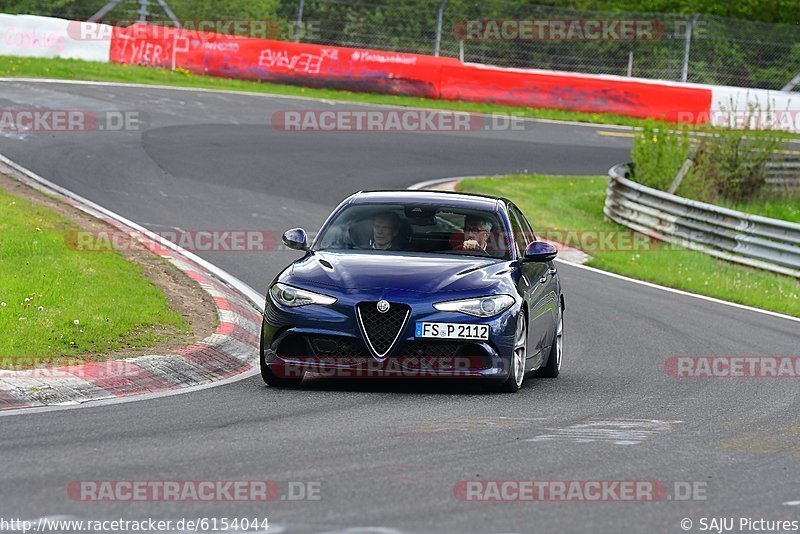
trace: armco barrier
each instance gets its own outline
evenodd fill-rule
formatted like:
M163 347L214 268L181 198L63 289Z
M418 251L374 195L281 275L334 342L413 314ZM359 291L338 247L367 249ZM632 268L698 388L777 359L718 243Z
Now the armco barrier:
M52 58L66 58L105 62L109 62L109 39L101 40L81 40L79 32L75 32L78 23L67 20L40 16L0 14L0 55ZM107 36L111 36L111 26L91 23L80 23L96 35L105 32Z
M620 164L611 169L604 210L605 215L613 221L660 240L703 252L727 260L770 271L800 278L800 224L753 215L683 198L641 185L627 178L630 164Z
M767 171L766 182L769 187L773 189L800 189L800 153L795 151L786 151L782 153L775 154L771 160L767 162Z

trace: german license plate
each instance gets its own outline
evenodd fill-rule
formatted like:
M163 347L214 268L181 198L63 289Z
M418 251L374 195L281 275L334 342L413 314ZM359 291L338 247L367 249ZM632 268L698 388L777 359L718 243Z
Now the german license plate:
M415 338L424 338L455 339L476 340L489 340L489 325L481 324L434 323L426 322L416 322Z

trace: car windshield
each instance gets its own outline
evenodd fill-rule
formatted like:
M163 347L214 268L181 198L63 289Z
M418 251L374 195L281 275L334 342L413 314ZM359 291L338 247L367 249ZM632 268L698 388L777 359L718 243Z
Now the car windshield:
M495 212L454 207L441 207L425 205L391 204L353 204L345 208L325 227L317 238L313 248L318 251L369 250L403 251L418 253L445 254L490 257L501 259L510 259L510 247L505 228Z

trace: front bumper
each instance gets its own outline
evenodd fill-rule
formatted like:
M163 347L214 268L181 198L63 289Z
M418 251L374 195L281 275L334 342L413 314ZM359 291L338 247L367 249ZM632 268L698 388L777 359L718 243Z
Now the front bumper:
M378 296L390 302L407 304L411 309L410 316L393 347L383 358L376 357L369 350L356 318L356 305L360 302L377 300L375 293L354 291L344 295L338 294L338 301L332 306L311 305L295 308L288 308L275 304L268 296L262 331L262 358L275 375L290 377L301 377L308 373L334 378L473 378L503 381L509 376L519 304L492 318L479 318L455 312L441 312L433 308L433 303L449 300L450 296L432 298L409 292L385 292ZM414 337L416 322L433 322L490 325L488 341L444 340ZM463 297L454 294L453 299Z

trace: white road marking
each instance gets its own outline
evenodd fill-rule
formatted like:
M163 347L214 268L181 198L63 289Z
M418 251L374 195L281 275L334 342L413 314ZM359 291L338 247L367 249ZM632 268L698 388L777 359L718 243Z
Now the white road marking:
M636 420L599 420L575 424L564 428L548 429L552 432L524 440L530 442L566 441L576 443L609 442L618 445L637 445L655 435L670 431L673 425L682 423L682 421Z

